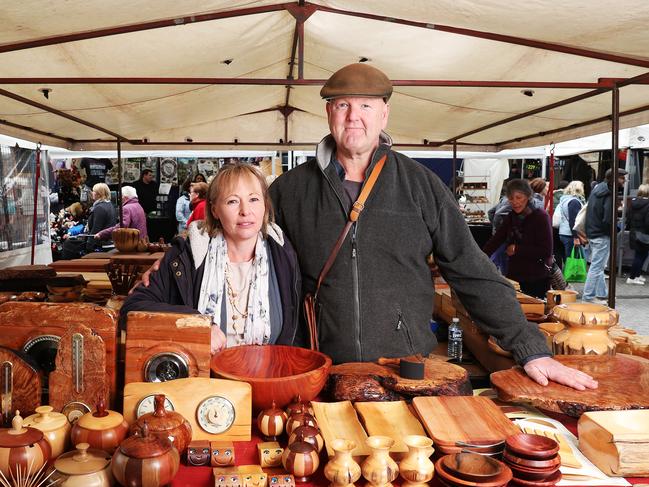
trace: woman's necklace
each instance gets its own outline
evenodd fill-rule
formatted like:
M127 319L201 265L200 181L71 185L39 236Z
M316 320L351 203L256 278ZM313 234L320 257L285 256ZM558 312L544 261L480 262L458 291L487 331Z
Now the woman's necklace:
M225 269L225 277L229 304L233 311L233 314L231 318L234 330L239 334L243 333L246 321L248 317L248 306L250 291L250 272L252 268L252 263L247 271L240 289L236 289L232 281L230 263L227 263ZM241 304L241 300L243 292L246 292L245 301ZM241 312L240 305L245 310Z

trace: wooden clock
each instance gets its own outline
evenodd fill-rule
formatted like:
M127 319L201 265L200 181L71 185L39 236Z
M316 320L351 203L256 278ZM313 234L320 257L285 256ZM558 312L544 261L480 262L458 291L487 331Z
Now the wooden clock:
M188 420L192 428L192 440L229 441L249 441L251 437L252 409L251 398L251 387L248 383L229 380L198 377L193 377L163 382L133 382L126 385L124 391L124 404L123 411L125 420L131 425L142 414L149 412L151 399L156 394L165 394L167 401L164 407L179 413Z

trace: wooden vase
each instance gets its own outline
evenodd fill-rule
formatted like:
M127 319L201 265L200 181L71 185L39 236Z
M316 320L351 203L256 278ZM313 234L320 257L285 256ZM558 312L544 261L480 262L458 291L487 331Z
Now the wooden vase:
M118 228L112 232L112 239L117 250L121 252L136 252L139 239L139 230L130 228Z
M606 306L592 303L569 303L555 306L552 311L552 315L565 325L567 329L556 334L553 339L553 353L560 355L591 355L610 356L615 355L616 347L615 343L608 335L608 329L617 324L619 315L616 311Z
M112 459L111 468L114 477L120 485L127 487L160 487L170 484L178 471L180 463L180 457L178 452L167 438L149 434L147 422L143 422L138 433L126 439L115 452Z
M51 459L55 459L69 448L71 426L66 416L58 412L54 412L52 406L41 406L36 409L36 414L30 416L25 419L24 426L35 428L43 432L45 437L51 446Z
M401 485L411 487L427 485L434 475L434 465L430 458L434 451L432 447L433 440L427 437L419 435L409 435L403 438L404 443L408 446L408 452L399 465L400 475L406 481Z
M317 450L312 444L305 441L300 437L284 450L282 457L282 463L285 469L294 476L296 482L307 482L309 478L319 467L319 456Z
M396 479L399 473L399 469L397 463L390 457L389 452L395 441L392 438L385 436L370 436L367 440L367 444L371 450L370 454L361 465L361 471L364 478L368 481L368 485L376 487L387 487L392 485L392 481Z
M13 428L0 431L0 471L7 478L20 476L24 477L35 474L50 458L51 448L42 431L32 428L23 426L23 419L17 410L11 424Z
M277 437L283 433L288 417L286 413L283 410L276 407L276 404L273 400L271 408L263 410L257 417L257 424L260 431L266 439L274 441Z
M142 428L143 424L147 422L149 432L154 435L172 440L173 445L178 451L180 455L185 451L192 439L192 428L188 421L179 413L165 409L164 405L165 401L165 394L156 394L154 398L154 412L145 414L138 418L131 428L132 432Z
M106 409L104 400L100 398L95 412L83 414L73 426L71 433L72 444L76 445L80 443L88 443L90 448L107 451L111 456L121 442L126 438L128 431L128 424L120 413Z
M337 439L332 442L331 447L334 451L334 456L327 464L324 469L324 476L331 482L329 487L352 487L361 475L361 466L352 458L352 451L356 448L356 444L353 440Z

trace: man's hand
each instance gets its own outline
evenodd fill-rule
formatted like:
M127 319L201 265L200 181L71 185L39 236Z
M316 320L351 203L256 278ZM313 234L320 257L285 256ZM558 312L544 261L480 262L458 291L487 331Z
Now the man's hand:
M218 325L212 325L211 328L211 356L218 352L224 349L226 345L227 340L225 334L223 333Z
M159 271L161 260L162 262L162 257L153 263L149 269L143 273L139 281L137 281L129 291L129 295L133 293L136 288L142 283L145 287L148 287L150 283L150 277L151 273Z
M542 357L531 361L524 365L524 369L528 376L539 384L544 386L548 385L549 380L571 387L577 390L594 389L598 387L597 381L587 374L578 370L568 367L550 357Z
M577 238L574 238L573 243L574 246L581 246L581 239L579 237L575 237Z

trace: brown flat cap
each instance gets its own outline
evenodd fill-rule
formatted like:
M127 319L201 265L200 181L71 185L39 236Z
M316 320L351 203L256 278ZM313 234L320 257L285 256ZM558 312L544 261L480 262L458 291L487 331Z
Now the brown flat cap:
M346 66L334 73L327 81L320 92L321 97L325 99L331 99L343 96L382 97L387 101L391 96L393 89L391 82L383 72L374 67L364 63L355 63Z

